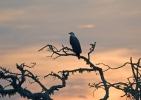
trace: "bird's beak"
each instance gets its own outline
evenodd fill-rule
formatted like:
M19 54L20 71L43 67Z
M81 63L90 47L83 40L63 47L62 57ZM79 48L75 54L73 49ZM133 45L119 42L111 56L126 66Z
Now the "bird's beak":
M72 33L67 33L70 34Z

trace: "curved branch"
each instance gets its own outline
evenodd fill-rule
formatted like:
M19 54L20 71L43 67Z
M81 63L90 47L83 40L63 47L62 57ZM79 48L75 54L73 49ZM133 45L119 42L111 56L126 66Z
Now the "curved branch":
M69 73L63 72L62 73L62 77L55 73L51 72L51 73L43 77L45 78L49 76L52 76L56 77L62 81L62 85L55 85L49 88L51 89L47 90L49 91L49 94L54 94L54 91L57 90L58 92L59 88L62 88L66 86L66 81L69 75Z
M104 85L104 86L106 93L103 99L100 100L107 100L107 99L109 96L109 92L108 88L106 84L106 79L105 81L104 75L102 70L103 69L96 66L91 62L90 61L90 55L94 50L96 43L96 42L93 44L89 44L93 47L90 48L90 52L88 54L88 58L84 57L85 56L80 56L80 58L84 60L86 63L87 64L89 65L91 69L81 69L83 68L69 71L65 71L65 72L72 72L72 73L77 71L82 72L85 70L86 71L99 71L100 77ZM61 56L71 56L69 55L73 56L77 56L76 55L68 53L70 51L71 51L73 50L67 47L64 47L62 44L62 48L60 50L56 49L57 48L51 45L46 45L46 46L40 49L39 51L43 50L44 48L49 47L49 49L53 54L51 55L56 54L57 55L56 59L57 58ZM60 72L64 72L64 71L60 71ZM62 52L64 53L61 53Z
M90 44L91 46L90 51L88 53L88 58L90 61L90 54L94 51L96 44L96 42L93 43L95 44Z

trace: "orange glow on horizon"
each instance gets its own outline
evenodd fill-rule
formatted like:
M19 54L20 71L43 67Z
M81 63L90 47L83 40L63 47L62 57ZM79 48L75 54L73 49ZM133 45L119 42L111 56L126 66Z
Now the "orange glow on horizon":
M60 84L61 81L57 79L53 81L53 78L51 77L44 79L43 76L46 75L52 71L57 73L58 71L63 70L70 70L80 68L89 68L89 67L83 60L79 60L75 57L61 57L57 59L53 60L52 58L45 56L49 56L50 53L42 51L41 52L37 52L37 50L41 47L28 47L28 50L27 48L23 48L19 50L15 50L6 54L2 55L1 59L0 57L1 62L1 66L4 67L6 66L9 69L16 72L20 72L15 68L15 63L17 63L19 64L24 62L30 65L30 62L34 61L38 64L32 69L27 68L36 75L39 75L40 77L41 82L47 87L52 86L52 82L56 84ZM99 91L98 89L95 93L95 97L92 96L93 89L88 87L88 83L92 83L99 82L101 81L99 75L95 75L97 74L95 72L89 73L85 72L82 74L76 73L73 75L70 74L69 80L67 81L67 85L69 82L69 84L73 83L74 85L71 87L70 88L68 84L65 88L60 89L60 91L55 91L56 94L52 96L55 99L61 100L61 98L64 98L63 94L64 95L67 95L70 94L71 98L69 98L66 96L65 97L68 100L87 100L100 98L104 95L105 91L97 92ZM122 64L128 60L129 62L129 58L126 58L128 57L124 55L133 54L134 52L127 49L120 49L118 50L108 51L104 52L100 52L94 55L94 57L90 58L94 60L95 63L102 62L107 63L105 64L113 65L110 67L116 67L121 66L118 64ZM105 75L106 80L113 83L113 82L125 81L130 74L131 76L131 71L128 72L127 68L127 67L123 68L115 71L111 70L108 71L104 73ZM113 100L113 98L119 98L123 93L114 89L112 89L110 93L110 96L109 100ZM37 86L39 85L34 85L34 84L31 86L27 88L31 90L33 91L42 91L40 90L42 89ZM83 91L75 93L75 95L72 93L71 95L69 92L71 88L75 91L81 89L79 90L83 90ZM99 65L97 65L105 69L106 69L106 67ZM78 80L80 80L84 83L83 84L78 82ZM28 82L26 82L26 84L22 86L25 86L25 88L28 84ZM120 72L120 76L116 74ZM88 92L87 93L83 92L84 90ZM9 62L5 62L6 59ZM114 94L114 91L116 91L116 94ZM67 93L65 92L62 91L67 91ZM122 100L122 98L119 99ZM77 66L76 64L77 61ZM126 73L127 71L127 74L124 73ZM85 97L82 96L84 95ZM36 86L36 90L35 89Z

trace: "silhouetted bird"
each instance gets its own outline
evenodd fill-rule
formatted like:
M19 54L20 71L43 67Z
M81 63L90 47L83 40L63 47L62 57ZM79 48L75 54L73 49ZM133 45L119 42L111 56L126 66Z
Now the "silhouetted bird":
M80 53L82 52L81 47L79 41L73 32L68 33L70 34L70 45L71 45L73 50L78 58L79 60L80 58Z

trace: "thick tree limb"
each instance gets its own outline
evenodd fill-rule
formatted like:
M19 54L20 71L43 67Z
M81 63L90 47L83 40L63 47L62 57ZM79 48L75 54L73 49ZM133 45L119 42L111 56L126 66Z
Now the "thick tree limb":
M93 44L89 44L93 47L90 48L90 52L88 54L88 58L85 57L81 55L80 58L81 59L83 59L86 63L86 64L90 66L91 69L88 69L84 68L86 69L82 68L73 70L68 71L70 70L61 71L59 72L64 72L73 73L78 71L78 72L82 73L84 71L90 72L93 71L98 71L100 75L100 77L104 85L104 88L106 92L104 98L100 99L103 100L107 100L107 99L109 96L109 92L108 88L106 84L106 79L105 81L104 75L102 70L103 69L96 66L91 62L90 61L90 55L94 50L96 43L96 42ZM55 54L56 54L56 58L63 56L76 56L76 55L72 53L68 53L68 52L72 52L72 49L71 49L67 47L62 46L62 48L58 50L57 48L51 45L47 45L45 46L38 51L40 51L47 47L52 53L51 57Z
M62 77L57 74L53 73L49 74L50 75L58 77L61 81L62 79L62 85L58 85L50 87L50 89L48 89L39 81L38 76L36 76L29 71L30 70L25 70L24 67L33 68L35 65L35 63L31 63L34 65L32 66L28 66L23 63L23 64L20 65L16 64L18 71L19 69L21 73L19 74L20 73L15 73L9 72L11 71L4 68L0 67L0 79L2 79L7 80L10 84L8 86L12 86L13 89L5 89L7 86L5 87L4 88L1 84L0 87L0 98L1 96L3 97L7 95L11 96L17 94L15 93L19 93L21 96L22 97L34 100L53 100L50 97L50 96L55 90L59 90L59 88L61 88L65 87L66 83L65 81L67 80L68 74L62 74ZM22 87L22 85L26 80L26 78L30 78L31 79L36 83L42 88L42 91L41 92L33 93L25 88Z
M140 100L141 96L141 73L140 60L141 58L139 59L137 63L133 63L132 60L132 58L130 58L130 62L127 62L121 66L115 68L111 68L111 67L105 64L101 63L97 64L99 65L101 64L106 66L109 68L104 71L108 71L110 69L115 70L123 67L127 65L131 65L131 67L133 75L128 78L127 77L128 82L121 82L110 84L112 83L106 82L108 87L108 88L113 87L126 93L122 96L120 97L126 96L126 97L131 99L132 100ZM102 82L96 84L95 83L93 84L89 84L90 87L94 87L95 89L95 90L99 88L103 88L104 86Z

